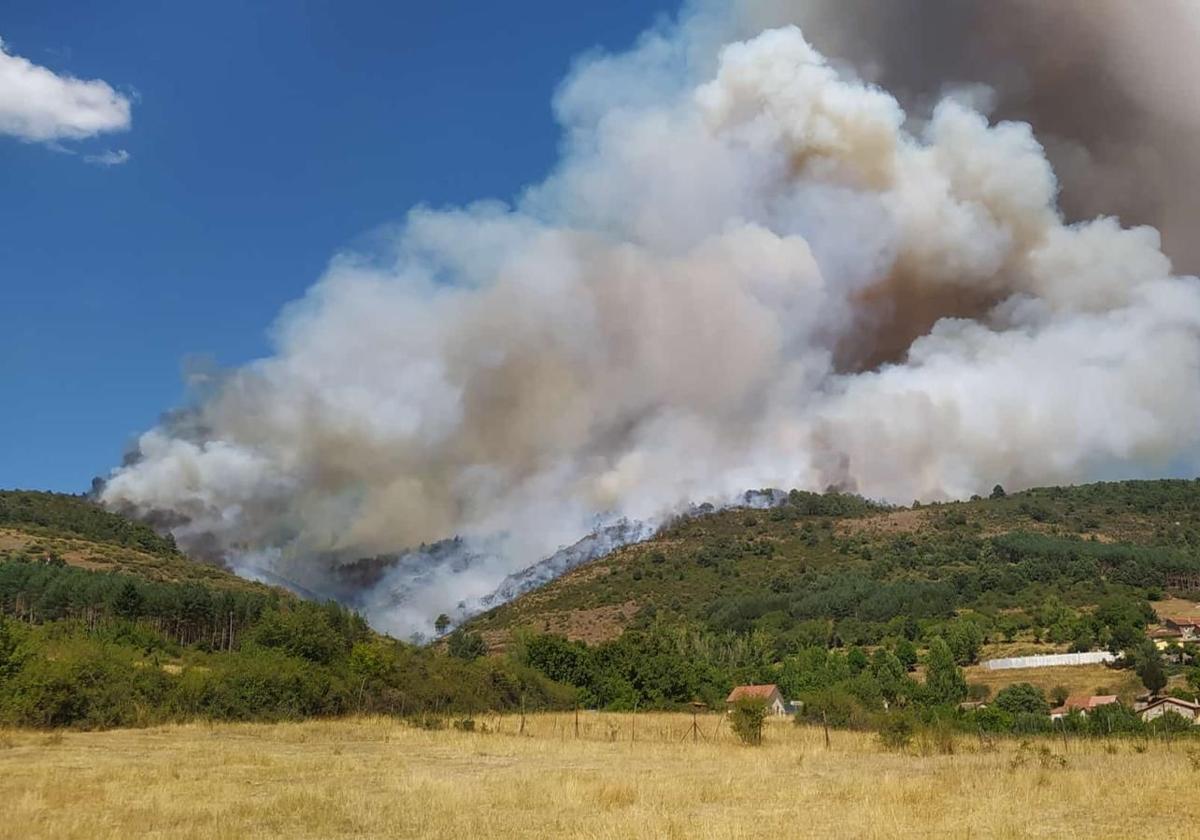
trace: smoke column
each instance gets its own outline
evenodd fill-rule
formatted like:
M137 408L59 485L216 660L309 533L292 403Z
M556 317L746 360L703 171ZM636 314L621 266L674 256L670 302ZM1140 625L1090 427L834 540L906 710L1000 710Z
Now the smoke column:
M193 407L140 437L136 458L112 474L101 496L105 503L170 522L182 545L316 587L354 559L460 536L463 549L415 551L362 594L374 624L400 634L426 629L435 615L487 594L506 576L620 517L650 522L688 503L727 501L752 487L838 487L893 501L960 498L992 487L1196 472L1200 448L1200 284L1174 273L1155 229L1090 215L1093 193L1069 191L1070 217L1058 208L1059 181L1029 123L989 119L989 106L1030 116L1071 106L1072 66L1052 75L1063 102L1047 100L1037 75L1021 88L955 38L978 26L982 8L1003 5L1048 26L1049 15L1097 40L1115 24L1117 3L1059 3L1053 15L1021 0L1004 3L767 3L690 6L678 20L649 31L627 52L578 63L555 96L565 151L553 171L510 205L492 200L451 210L413 209L381 253L339 255L304 299L286 308L274 329L275 354L224 375ZM1120 173L1107 156L1125 140L1150 143L1137 124L1113 127L1093 150L1087 121L1133 118L1118 110L1056 123L1057 145L1096 156L1097 185ZM881 44L930 23L919 9L942 9L939 48L898 56ZM1154 182L1121 193L1145 218L1184 224ZM1040 74L1041 41L1015 46L1009 58L1020 72ZM1112 49L1110 73L1137 77L1134 53ZM977 48L1004 58L1003 31L987 29ZM793 21L839 57L827 62ZM872 81L892 79L905 104Z

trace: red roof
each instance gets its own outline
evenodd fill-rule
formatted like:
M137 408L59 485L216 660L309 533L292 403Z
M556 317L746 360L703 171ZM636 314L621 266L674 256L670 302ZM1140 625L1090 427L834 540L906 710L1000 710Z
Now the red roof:
M1166 623L1181 627L1187 626L1200 628L1200 618L1190 617L1163 617L1162 621Z
M768 684L764 685L752 685L738 686L733 689L727 698L727 702L734 702L739 699L746 698L758 698L769 700L778 692L778 688L776 684Z
M1114 695L1069 695L1063 705L1052 710L1051 715L1066 714L1073 710L1088 711L1097 707L1118 702L1118 697Z

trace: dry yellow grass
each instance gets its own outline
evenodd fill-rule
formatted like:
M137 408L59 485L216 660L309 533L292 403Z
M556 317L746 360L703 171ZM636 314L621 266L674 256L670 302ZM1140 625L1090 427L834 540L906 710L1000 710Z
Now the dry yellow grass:
M1054 838L1191 837L1200 814L1194 748L1185 743L1072 742L1066 750L1057 742L981 744L970 737L957 742L954 754L885 753L870 734L835 732L826 751L821 731L772 721L762 748L738 747L723 726L716 739L695 744L683 737L691 720L687 715L638 715L635 737L629 715L582 714L579 741L570 714L531 716L521 737L516 718L480 719L492 732L421 731L390 720L366 719L281 725L194 725L101 733L0 733L0 837L9 838L358 838L688 838ZM717 717L702 718L705 733L712 736Z
M1007 685L1026 682L1041 688L1048 696L1057 686L1063 686L1072 694L1116 693L1127 703L1146 690L1132 669L1113 669L1101 664L1088 665L994 670L989 670L982 666L971 666L964 669L968 682L985 684L992 690L992 696Z

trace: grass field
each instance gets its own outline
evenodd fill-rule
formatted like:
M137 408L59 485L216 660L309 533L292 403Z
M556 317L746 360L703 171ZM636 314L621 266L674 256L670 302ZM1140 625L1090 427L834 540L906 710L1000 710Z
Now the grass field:
M821 730L772 722L760 748L739 747L714 715L700 718L706 739L694 744L686 734L692 718L681 715L628 715L581 713L578 740L571 714L529 716L522 736L517 717L476 719L488 731L420 730L391 720L369 719L277 725L195 725L97 733L0 732L0 838L454 838L799 838L1058 838L1191 837L1200 811L1194 791L1200 776L1200 750L1190 742L1054 742L984 744L970 737L954 742L952 755L942 745L916 743L905 755L883 751L871 735L835 731L828 750Z
M1009 684L1026 682L1041 688L1048 696L1057 687L1062 686L1072 694L1118 694L1127 704L1146 690L1132 669L1113 669L1101 664L994 670L989 670L982 666L970 666L964 669L968 682L986 684L991 690L992 696Z

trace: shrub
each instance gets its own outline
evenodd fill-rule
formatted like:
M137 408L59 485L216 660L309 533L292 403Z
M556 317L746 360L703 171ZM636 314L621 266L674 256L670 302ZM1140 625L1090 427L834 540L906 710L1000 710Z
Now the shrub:
M487 654L487 644L479 633L467 632L460 629L454 631L448 638L447 647L448 653L455 658L472 661Z
M901 751L905 749L911 744L915 731L915 727L911 719L905 715L896 714L885 716L879 732L879 740L886 749L894 751Z
M762 740L762 731L768 708L766 700L756 697L743 697L734 702L729 713L731 728L741 743L748 745L759 745Z

